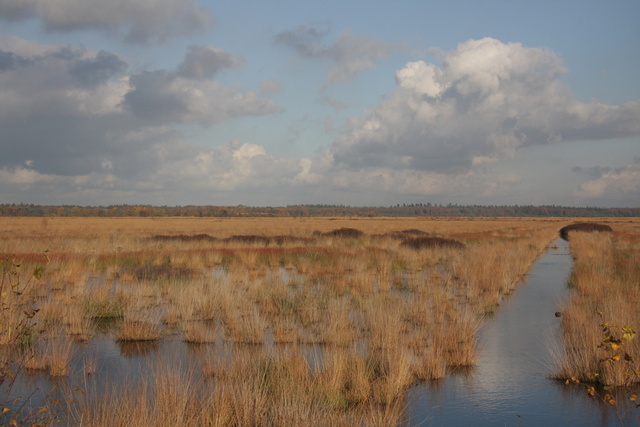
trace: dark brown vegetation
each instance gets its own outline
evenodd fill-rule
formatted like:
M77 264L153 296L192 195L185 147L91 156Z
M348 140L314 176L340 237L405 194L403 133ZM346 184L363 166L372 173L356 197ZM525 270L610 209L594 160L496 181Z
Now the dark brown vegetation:
M560 231L560 235L564 240L569 241L569 233L574 232L613 232L613 229L609 225L589 222L579 222L581 223L576 223L563 227Z
M265 246L274 245L280 246L286 243L309 243L312 239L288 235L278 235L274 236L260 235L235 235L222 239L217 238L208 234L202 234L188 235L183 234L175 235L156 235L149 238L153 241L164 242L180 241L178 242L223 242L232 243L255 244L260 244Z
M362 231L354 228L343 227L343 228L336 229L322 234L325 236L333 237L354 238L358 238L363 236L365 234Z
M413 238L405 238L400 245L412 248L417 250L425 248L434 248L443 247L461 249L465 248L464 244L456 240L438 237L417 237Z

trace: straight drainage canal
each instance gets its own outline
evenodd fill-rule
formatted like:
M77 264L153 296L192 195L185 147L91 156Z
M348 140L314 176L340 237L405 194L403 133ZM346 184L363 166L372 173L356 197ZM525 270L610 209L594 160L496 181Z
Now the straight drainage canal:
M627 412L620 421L614 408L587 397L584 387L566 385L549 377L553 367L552 349L557 352L562 349L560 320L554 316L558 303L568 296L567 282L572 266L568 242L559 238L533 267L524 283L519 284L514 294L501 304L494 317L486 321L479 335L479 358L476 367L455 372L444 379L415 386L408 392L407 423L411 425L432 426L599 426L640 425L634 408L617 407L619 412Z

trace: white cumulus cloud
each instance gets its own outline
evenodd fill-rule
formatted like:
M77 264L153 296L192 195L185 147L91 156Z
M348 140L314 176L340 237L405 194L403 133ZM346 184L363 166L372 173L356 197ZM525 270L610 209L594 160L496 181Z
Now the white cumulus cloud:
M337 165L354 170L373 167L464 175L475 166L514 156L519 147L578 140L595 140L640 134L640 101L619 106L577 102L559 78L566 71L560 59L550 50L525 47L518 43L504 43L491 38L463 42L453 51L447 52L439 65L418 61L408 63L396 73L397 89L364 116L352 121L348 130L335 141L330 150Z

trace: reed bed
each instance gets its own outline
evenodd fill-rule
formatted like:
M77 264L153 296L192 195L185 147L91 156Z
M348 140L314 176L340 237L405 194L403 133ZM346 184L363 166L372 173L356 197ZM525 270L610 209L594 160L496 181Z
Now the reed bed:
M520 219L283 219L215 219L49 218L46 228L34 218L0 220L0 252L8 254L25 269L44 267L39 280L8 306L14 307L2 325L0 339L16 342L12 326L29 323L35 335L59 331L69 340L91 340L99 319L113 319L115 325L109 333L124 346L128 341L158 340L174 335L191 344L209 349L186 377L168 367L150 375L149 381L131 385L137 399L119 391L77 402L71 410L75 421L87 425L265 425L354 425L395 425L402 420L405 392L413 382L442 378L455 367L475 364L477 332L484 316L496 310L567 221ZM21 317L26 309L41 321L31 324ZM155 410L160 402L170 404L174 413ZM211 393L192 392L209 388ZM315 348L311 355L303 349Z

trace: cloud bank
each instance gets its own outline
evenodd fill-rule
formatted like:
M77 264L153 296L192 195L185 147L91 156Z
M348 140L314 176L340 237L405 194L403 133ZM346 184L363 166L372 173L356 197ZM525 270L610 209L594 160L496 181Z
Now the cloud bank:
M28 190L32 203L106 204L113 203L196 204L238 204L338 203L385 204L399 196L421 198L440 196L466 203L480 203L484 200L517 200L521 178L517 173L497 173L492 167L501 161L515 157L523 147L640 135L640 101L619 105L578 102L560 80L566 71L559 57L550 51L492 39L470 40L445 53L439 65L414 60L396 70L396 88L364 115L352 118L340 136L320 149L314 157L293 159L274 156L256 141L230 140L214 148L187 144L180 130L182 125L212 126L234 118L274 114L282 108L267 97L280 89L273 81L265 81L260 94L217 81L220 72L245 65L244 59L212 46L191 46L175 68L132 72L126 59L113 52L34 43L15 37L0 38L0 144L0 190L7 200L23 200L20 195ZM325 34L309 27L278 34L277 40L311 59L328 58L332 64L326 78L330 82L353 78L388 52L389 45L345 33L333 46L320 44ZM571 196L579 202L640 200L640 171L638 161L622 167L593 169ZM25 9L6 2L0 9L5 19L21 19L34 13L35 8Z
M129 73L127 61L114 53L65 46L41 45L14 37L0 38L0 126L3 130L0 141L3 151L0 167L25 174L24 168L30 168L44 175L76 176L104 170L106 164L114 175L125 180L137 179L160 166L162 148L180 143L180 133L171 126L181 123L193 123L207 126L224 120L250 115L270 114L280 109L276 104L256 93L237 86L227 86L215 79L216 74L226 68L238 66L243 62L223 51L209 46L191 47L175 70L160 70Z

